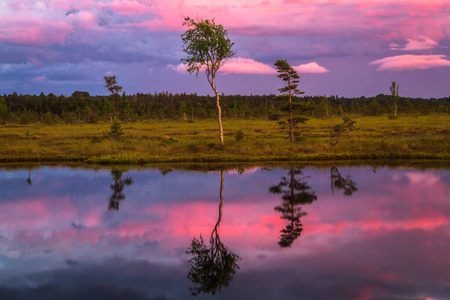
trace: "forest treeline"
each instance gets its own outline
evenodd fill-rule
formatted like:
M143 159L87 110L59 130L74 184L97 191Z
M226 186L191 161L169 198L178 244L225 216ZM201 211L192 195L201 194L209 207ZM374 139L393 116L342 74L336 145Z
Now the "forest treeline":
M55 94L25 95L14 93L7 95L0 96L0 122L6 123L26 124L36 122L42 122L48 124L63 122L71 124L82 123L94 123L111 120L113 115L113 104L110 96L92 96L87 92L76 91L70 96L56 96ZM130 122L156 119L181 120L197 120L214 118L217 110L215 103L215 97L192 94L174 94L167 92L149 94L139 94L117 96L115 105L116 115L119 120ZM374 97L347 98L335 96L309 96L297 97L296 101L309 103L312 109L305 113L307 117L318 118L326 118L330 116L350 115L376 116L385 114L393 116L394 104L391 95L380 94ZM275 95L221 95L222 114L224 118L253 119L271 119L276 120L285 114L282 109L285 102ZM450 97L435 99L412 98L400 97L398 103L398 115L412 114L450 113Z

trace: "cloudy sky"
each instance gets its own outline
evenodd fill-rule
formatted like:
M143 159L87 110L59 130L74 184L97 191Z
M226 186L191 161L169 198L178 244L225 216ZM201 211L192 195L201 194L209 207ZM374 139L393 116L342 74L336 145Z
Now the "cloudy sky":
M373 96L382 93L388 94L391 82L396 81L400 86L400 95L411 97L446 97L450 95L450 1L443 0L215 0L0 0L0 94L16 92L26 94L53 93L70 95L74 90L86 91L95 95L108 93L103 87L103 75L115 75L127 94L154 92L213 94L205 78L187 74L180 61L183 56L180 36L187 29L182 27L183 17L213 18L227 29L238 53L222 70L217 79L218 91L227 94L274 94L281 85L272 64L278 59L286 59L301 75L300 89L308 95Z

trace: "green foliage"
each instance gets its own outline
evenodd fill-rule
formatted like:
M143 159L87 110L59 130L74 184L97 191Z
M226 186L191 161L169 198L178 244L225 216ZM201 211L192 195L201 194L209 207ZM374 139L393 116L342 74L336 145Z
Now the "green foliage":
M326 116L328 118L331 114L331 104L327 97L325 96L323 96L321 101L319 105L320 109L320 115Z
M5 98L1 97L0 98L0 121L4 122L5 121L7 120L8 116L8 111Z
M121 124L116 120L118 119L114 118L113 122L110 127L110 136L116 139L120 138L124 133L122 131Z
M115 118L116 116L116 111L115 100L116 98L120 98L119 95L123 88L122 86L119 86L116 80L116 76L104 76L105 84L104 88L105 87L111 94L111 96L113 103L113 113Z
M357 122L348 117L349 116L345 116L341 119L343 119L343 123L342 124L338 124L331 127L331 123L330 126L330 146L335 146L338 142L341 136L345 131L349 132L354 129L354 124Z
M382 114L383 113L383 109L376 99L372 99L372 101L368 104L366 108L365 115L372 116L377 116Z
M50 125L55 124L57 122L56 117L57 116L54 116L49 110L42 118L43 123Z
M221 24L216 24L214 19L210 20L206 19L200 19L196 21L187 16L182 24L189 28L182 36L183 51L187 54L187 57L181 60L187 64L187 70L190 74L195 73L197 77L201 68L205 66L205 71L209 82L214 79L218 70L232 57L236 54L236 51L232 50L234 44L228 37L228 33Z
M187 119L186 114L187 110L186 103L185 101L182 101L180 107L179 111L182 117L182 120L186 120Z
M164 145L169 145L174 143L178 141L175 138L171 137L164 137L159 140L161 140L161 144Z
M63 121L67 124L75 124L77 121L77 117L75 113L76 112L68 112L70 113L63 112L62 117Z
M350 139L346 138L347 132L343 133L341 139L335 147L329 147L330 123L328 119L311 118L301 132L307 143L290 143L273 121L252 119L248 120L232 119L226 120L229 128L225 133L225 137L234 142L223 148L216 140L216 132L211 128L217 124L216 120L198 120L191 124L179 121L171 122L166 121L138 122L126 127L122 123L122 128L131 144L124 144L121 139L117 140L110 137L110 121L96 124L82 124L74 126L69 124L48 125L35 123L27 125L14 124L0 127L0 159L5 162L34 161L67 161L107 163L195 162L271 161L291 160L308 161L346 159L389 159L393 158L414 159L435 159L450 160L449 115L433 113L429 115L422 115L417 119L410 115L402 115L395 121L388 121L386 115L378 117L358 117ZM237 144L234 136L239 129L245 133L245 139ZM99 135L102 139L101 143L91 144L92 135ZM163 145L161 139L176 138L177 142ZM386 148L380 148L379 143L383 140L386 144ZM343 122L336 118L336 124ZM188 149L192 143L193 152ZM25 135L29 130L29 140Z
M237 142L242 141L244 138L244 132L241 130L239 130L236 134L235 139Z
M398 84L397 86L395 81L393 81L391 86L390 89L391 95L394 105L394 115L397 116L397 110L399 98L399 86Z
M220 97L215 84L215 78L219 69L236 53L232 48L234 44L228 37L228 32L219 24L215 24L214 19L210 20L206 19L204 20L200 19L197 21L186 16L183 26L190 28L182 35L183 50L188 56L181 60L187 64L187 70L190 74L195 73L197 77L201 68L204 67L207 79L209 83L214 91L216 96L217 114L220 141L222 145L224 144L221 114Z
M91 143L100 143L102 141L101 137L97 135L93 135L91 138Z
M14 94L2 96L5 100L8 114L6 121L13 124L28 124L38 122L49 111L53 114L56 120L62 119L66 124L84 124L93 122L112 122L113 110L111 97L99 96L91 96L87 93L73 93L78 97L66 96L59 96L55 99L51 96L20 95ZM217 109L215 101L215 97L192 94L173 94L166 92L147 94L126 95L125 105L116 105L117 116L132 122L155 120L180 120L179 111L185 101L187 109L186 114L187 120L192 119L198 121L211 119L216 115ZM284 109L288 109L288 95L283 95L284 99L273 95L254 95L250 96L234 95L227 95L226 100L222 104L224 116L234 118L236 112L236 118L254 118L262 120L272 119L271 115L280 119L282 115L288 116ZM339 104L344 112L354 115L373 115L368 107L374 99L378 104L376 115L395 113L390 94L377 97L343 98L338 99L334 96L326 96L330 103L330 116L339 110ZM418 114L450 113L450 97L435 99L407 98L399 97L398 110L398 116L404 116ZM293 102L306 102L313 103L313 110L308 113L308 117L316 118L326 118L326 112L321 105L323 96L304 96L300 98L293 97ZM89 118L84 114L88 106Z
M20 121L20 119L18 115L14 113L11 113L9 116L9 121L12 123L19 123Z
M105 86L104 86L111 94L112 95L116 95L120 93L122 91L123 87L118 85L117 81L116 80L116 76L104 76Z
M274 64L278 73L277 77L283 80L285 86L277 90L281 93L288 93L289 96L297 94L302 94L305 92L302 92L297 89L300 77L297 73L289 64L286 60L277 60Z
M293 142L295 141L295 136L294 129L297 124L307 121L305 119L293 117L294 110L298 110L305 106L304 104L298 103L293 102L293 95L301 94L305 93L297 89L299 81L299 76L296 71L292 68L286 60L277 60L274 64L278 73L277 77L282 79L284 83L284 87L277 90L283 94L287 94L288 97L284 104L285 108L289 113L288 125L290 130L289 133L290 141ZM279 124L283 126L284 122L280 120ZM283 95L280 99L284 99Z

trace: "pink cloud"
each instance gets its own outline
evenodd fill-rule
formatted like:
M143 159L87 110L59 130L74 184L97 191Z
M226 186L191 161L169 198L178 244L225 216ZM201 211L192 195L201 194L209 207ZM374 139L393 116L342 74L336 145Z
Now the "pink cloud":
M152 1L148 1L148 3L142 1L132 0L115 0L101 4L100 8L105 8L113 10L119 13L124 15L129 14L152 14L152 5L153 7Z
M371 65L378 65L377 71L378 70L380 71L385 70L401 71L403 70L426 69L446 66L450 66L450 60L447 60L445 55L399 55L397 56L387 57L382 59L370 62Z
M33 77L33 81L42 81L47 80L47 77L45 76L38 76L34 78Z
M328 70L323 67L319 65L315 62L310 62L312 63L303 64L296 66L293 67L297 72L302 73L325 73L329 72Z
M413 0L406 3L400 0L366 1L361 0L347 1L328 0L294 1L268 1L254 0L242 2L237 0L217 1L196 0L192 1L157 0L149 1L129 0L96 1L90 0L20 1L16 0L0 6L0 26L5 32L0 32L0 41L24 44L28 43L35 44L41 41L45 43L62 43L72 31L74 25L87 30L95 30L99 11L110 10L123 16L148 15L152 19L144 18L139 21L130 21L125 17L124 22L116 23L106 29L113 31L125 28L143 28L153 31L180 31L184 30L181 24L184 16L215 17L217 22L224 25L232 34L251 35L298 35L346 36L350 33L365 36L369 39L385 39L390 40L419 35L436 42L443 38L450 29L448 1L443 0L419 1ZM404 46L392 45L405 50L432 46L428 40L412 39ZM32 18L36 19L43 29L36 33L24 36L30 27L25 23ZM78 11L80 21L74 23L72 14L66 17L66 13L73 10ZM256 72L270 72L262 65ZM50 34L46 34L49 28L53 28ZM11 19L11 15L17 17L15 21Z
M23 45L46 44L62 44L73 30L71 26L62 22L55 22L45 25L39 22L24 22L19 25L10 24L8 20L0 20L0 41L5 43L11 43Z
M269 65L253 60L253 59L237 57L229 60L219 71L225 74L276 74L276 70ZM296 70L301 73L324 73L329 72L328 70L314 62L309 63L296 66L292 67ZM182 74L186 73L187 67L185 64L174 65L170 64L166 68L177 72Z
M433 48L437 46L439 44L430 38L425 36L421 36L415 39L407 39L407 43L404 45L392 44L390 45L390 49L395 50L405 50L405 51L409 50L413 51L414 50L424 50Z
M170 64L166 66L166 69L172 70L177 72L178 73L183 74L187 73L187 65L182 63L177 65Z
M277 72L273 68L268 65L256 61L252 59L237 57L239 58L233 58L219 70L226 74L274 74Z

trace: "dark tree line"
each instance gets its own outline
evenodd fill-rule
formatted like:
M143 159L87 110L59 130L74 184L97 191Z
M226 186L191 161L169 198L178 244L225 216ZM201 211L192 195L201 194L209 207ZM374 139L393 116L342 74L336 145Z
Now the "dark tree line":
M178 120L198 120L215 118L217 108L213 97L194 94L173 94L168 92L145 94L121 95L116 97L114 107L110 96L92 96L87 92L76 91L69 96L51 94L25 95L14 93L7 95L0 96L0 121L4 122L25 124L35 122L40 122L50 124L61 122L74 124L79 123L94 123L104 121L110 121L115 107L117 118L122 121L136 121L162 119ZM390 95L381 94L374 97L347 98L335 96L310 96L296 97L296 101L303 102L310 105L311 109L303 113L309 118L325 118L329 115L343 115L347 114L371 116L390 114L394 111L394 104ZM222 118L249 119L253 118L279 120L283 114L284 102L274 95L221 95ZM450 97L435 99L412 98L398 97L398 115L440 113L450 113Z

